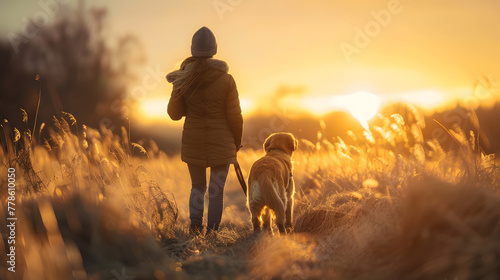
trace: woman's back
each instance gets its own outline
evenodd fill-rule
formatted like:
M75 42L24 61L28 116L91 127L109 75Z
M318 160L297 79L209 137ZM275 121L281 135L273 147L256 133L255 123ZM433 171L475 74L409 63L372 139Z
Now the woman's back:
M192 187L189 204L191 224L190 228L193 233L197 234L201 233L202 229L204 206L204 198L207 188L206 167L211 167L209 189L211 193L209 203L207 230L217 230L220 224L223 208L223 192L229 166L236 158L236 154L241 145L243 121L238 94L233 77L227 73L229 68L225 62L211 58L217 51L217 45L214 34L207 27L202 27L193 35L191 50L193 56L185 59L179 70L173 71L167 75L167 80L173 84L172 94L168 106L168 114L174 120L179 120L184 116L186 117L183 130L182 141L181 159L187 163L192 183Z
M192 81L192 85L179 96L177 101L171 101L168 108L168 112L172 119L179 119L183 116L186 116L183 133L181 159L186 162L205 167L230 163L236 156L237 147L241 144L242 124L242 118L237 89L233 77L227 73L228 67L226 63L220 60L212 59L207 59L206 68L196 79ZM175 79L171 74L170 79L174 79L174 92L175 90ZM189 68L189 63L185 66Z
M223 61L212 59L207 60L208 67L198 81L195 81L190 91L186 92L183 96L186 106L186 117L213 119L217 119L226 118L226 104L228 96L235 88L233 77L227 73L228 69L227 64Z

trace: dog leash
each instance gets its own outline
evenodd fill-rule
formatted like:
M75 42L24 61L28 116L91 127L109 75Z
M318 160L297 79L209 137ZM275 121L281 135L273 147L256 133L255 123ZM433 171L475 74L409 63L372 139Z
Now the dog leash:
M245 194L246 197L247 195L247 187L242 171L240 166L236 158L234 162L235 163L233 163L237 178L240 183L241 186Z

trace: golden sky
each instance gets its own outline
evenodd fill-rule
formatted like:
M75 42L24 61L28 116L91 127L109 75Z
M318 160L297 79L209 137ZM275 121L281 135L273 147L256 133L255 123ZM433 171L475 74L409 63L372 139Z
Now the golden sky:
M500 83L500 0L480 0L476 1L454 0L433 1L429 0L312 1L214 0L186 0L172 1L158 0L134 1L114 0L104 1L91 0L87 4L105 7L109 10L109 34L117 36L129 33L134 34L142 41L148 59L144 68L139 69L140 76L147 78L151 73L166 74L180 61L190 55L191 35L203 25L213 30L218 40L218 58L228 62L242 98L249 101L265 98L282 85L304 88L302 97L317 99L366 91L388 99L404 97L418 101L439 102L443 97L472 95L472 84L483 74ZM29 17L42 8L39 0L8 1L2 0L2 13L9 11L0 21L2 35L22 25L21 17ZM164 80L158 81L154 87L148 89L147 99L168 100L171 88ZM71 6L77 0L67 0Z

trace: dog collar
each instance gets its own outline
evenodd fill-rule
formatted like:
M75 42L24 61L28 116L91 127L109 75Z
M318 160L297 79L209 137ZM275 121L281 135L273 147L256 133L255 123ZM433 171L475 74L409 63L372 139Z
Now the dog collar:
M286 152L280 149L275 148L273 149L268 150L268 152L274 151L278 151L286 154Z

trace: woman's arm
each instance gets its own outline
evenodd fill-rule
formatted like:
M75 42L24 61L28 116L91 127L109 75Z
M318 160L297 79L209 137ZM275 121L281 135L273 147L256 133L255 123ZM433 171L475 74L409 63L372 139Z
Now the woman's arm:
M184 98L174 89L172 92L167 108L167 111L171 119L175 121L180 119L186 115L186 106ZM177 80L178 85L179 84L179 80L186 76L189 69L189 64L194 60L191 56L183 61L179 70L173 71L167 74L166 78L169 83L173 83L175 89L176 85L174 84Z
M232 76L230 76L229 87L229 92L227 97L226 106L226 113L228 122L233 135L235 140L236 148L239 149L241 145L243 128L243 120L238 93L235 82Z
M167 111L171 119L175 121L179 120L184 116L186 115L186 107L184 99L182 96L174 96L174 92L173 91L167 107Z

